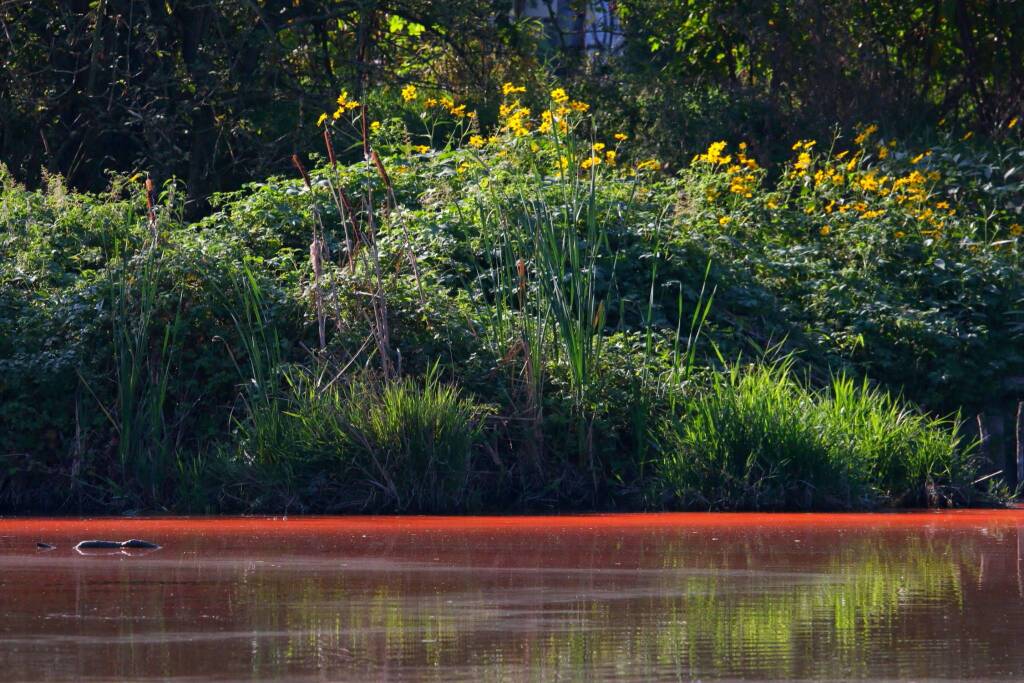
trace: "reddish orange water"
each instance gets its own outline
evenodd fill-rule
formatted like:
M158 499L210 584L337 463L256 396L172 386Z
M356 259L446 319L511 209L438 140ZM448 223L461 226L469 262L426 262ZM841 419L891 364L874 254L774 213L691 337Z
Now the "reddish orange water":
M437 518L423 517L128 519L0 519L0 681L73 680L609 680L891 678L1023 678L1024 665L1024 510L852 515L687 514ZM71 548L79 539L134 537L162 543L155 552L92 551L84 556ZM57 550L37 551L37 540L56 544Z

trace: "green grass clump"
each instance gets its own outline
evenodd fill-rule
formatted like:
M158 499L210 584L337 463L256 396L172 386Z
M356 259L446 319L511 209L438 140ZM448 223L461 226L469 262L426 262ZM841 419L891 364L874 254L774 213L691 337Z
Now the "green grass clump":
M263 491L289 492L289 500L303 508L304 497L330 497L340 509L383 509L397 511L454 511L470 504L473 453L482 436L486 409L464 396L458 388L441 382L436 368L429 370L423 378L386 379L371 373L360 373L342 380L298 365L283 370L280 396L252 402L250 414L242 421L241 461L255 467ZM319 490L308 489L313 481Z
M861 509L887 504L936 504L960 502L968 495L972 467L951 421L929 417L907 406L887 393L837 376L826 390L812 391L793 377L791 360L770 364L732 367L727 373L713 374L709 385L660 426L661 457L658 463L659 484L674 504L689 508L728 509Z

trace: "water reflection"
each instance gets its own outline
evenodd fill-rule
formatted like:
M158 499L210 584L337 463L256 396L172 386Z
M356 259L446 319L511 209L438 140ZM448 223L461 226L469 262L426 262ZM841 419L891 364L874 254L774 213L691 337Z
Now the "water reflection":
M1005 511L909 517L811 516L674 516L589 518L586 522L529 518L519 523L431 519L196 520L59 522L0 521L0 663L11 680L186 678L324 680L669 680L699 678L841 678L1020 677L1024 672L1021 535L1024 513ZM79 556L69 550L75 537L130 528L165 546L147 555ZM36 540L53 542L58 550L38 553Z

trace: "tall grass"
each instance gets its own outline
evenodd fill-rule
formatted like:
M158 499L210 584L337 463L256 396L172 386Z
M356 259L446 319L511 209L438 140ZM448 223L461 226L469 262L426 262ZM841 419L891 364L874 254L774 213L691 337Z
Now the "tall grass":
M420 380L410 378L390 379L366 372L344 377L293 364L282 371L281 392L252 407L243 426L243 451L262 476L273 479L263 486L290 491L293 498L302 495L293 485L298 480L309 482L318 477L345 499L341 506L409 511L435 511L464 509L469 503L473 450L482 435L486 409L465 398L457 388L441 382L436 365Z
M933 418L906 407L889 394L837 376L827 390L812 391L793 377L791 358L774 363L750 366L733 365L726 374L713 374L709 388L695 396L683 410L666 420L660 431L662 454L658 469L668 497L683 507L768 509L861 508L893 503L914 504L957 502L968 493L973 471L969 449L962 446L950 421Z
M156 239L139 249L133 248L129 242L119 240L117 234L124 226L113 226L108 243L113 251L108 255L105 273L106 304L110 321L110 339L113 352L113 404L107 404L101 396L107 393L104 388L90 382L79 372L78 377L108 419L114 431L119 468L111 485L126 499L139 493L147 505L161 501L175 470L178 432L174 423L174 406L168 403L168 385L171 378L180 325L181 301L180 293L170 316L161 307L160 297L174 298L174 294L161 291L164 272ZM124 219L128 225L135 220L129 213Z

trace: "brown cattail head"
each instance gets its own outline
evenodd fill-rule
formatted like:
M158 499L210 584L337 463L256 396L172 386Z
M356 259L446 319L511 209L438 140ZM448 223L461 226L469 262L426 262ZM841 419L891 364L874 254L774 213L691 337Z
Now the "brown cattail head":
M376 150L372 150L370 154L377 171L389 192L393 190L390 179Z
M520 257L516 262L516 266L519 279L519 294L521 299L525 296L526 284L526 266L525 261Z
M336 168L336 159L329 128L325 127L323 131L324 139L329 161L332 166Z
M150 221L156 221L155 210L155 186L151 178L147 178L145 181L146 196L147 204L147 213Z
M309 176L305 168L297 154L292 154L292 163L298 171L302 178L307 188L311 189L311 184Z
M315 279L319 280L322 274L322 251L320 239L314 239L311 243L309 249L311 263Z

